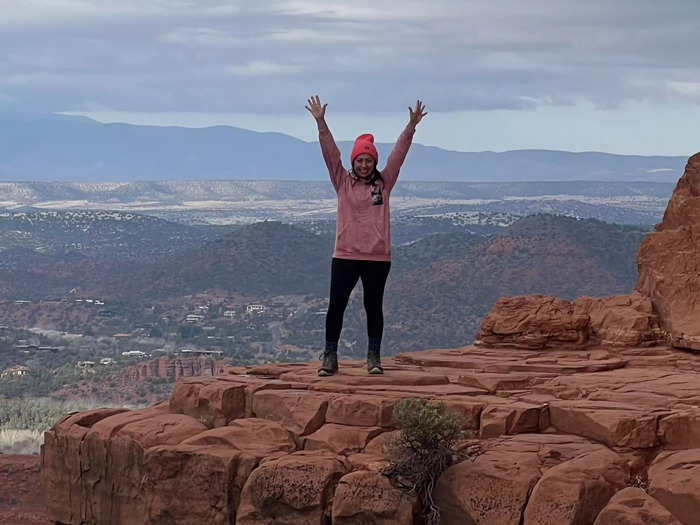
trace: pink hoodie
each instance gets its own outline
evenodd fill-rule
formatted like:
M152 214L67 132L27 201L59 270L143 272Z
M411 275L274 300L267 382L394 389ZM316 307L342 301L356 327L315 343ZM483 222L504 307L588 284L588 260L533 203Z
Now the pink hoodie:
M332 256L337 258L378 261L391 261L391 253L389 196L411 144L414 131L407 127L399 137L381 173L384 185L379 180L378 184L382 189L383 204L377 206L372 203L369 184L354 178L342 165L340 152L327 125L322 122L319 126L319 140L323 156L330 174L331 181L336 191L338 200L335 248Z

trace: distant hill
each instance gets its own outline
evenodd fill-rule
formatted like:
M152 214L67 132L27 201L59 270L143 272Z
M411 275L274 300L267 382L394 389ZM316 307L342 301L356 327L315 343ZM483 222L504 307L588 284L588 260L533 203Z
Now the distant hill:
M384 302L387 353L419 348L461 345L472 340L481 320L498 297L542 292L569 299L584 295L601 296L626 293L633 289L636 278L635 255L645 231L641 228L604 223L600 221L543 214L525 217L486 236L468 231L472 226L464 224L464 230L428 235L403 246L395 246ZM133 227L154 238L157 231L181 238L180 249L172 250L163 242L139 255L128 248L140 246L136 236L125 236L125 247L105 244L101 248L48 254L15 246L12 256L15 265L0 272L0 294L5 300L55 298L71 298L74 289L77 297L96 297L121 305L119 310L136 319L144 305L173 305L191 295L244 296L267 303L275 297L293 294L307 297L310 303L322 304L327 299L334 234L326 229L320 231L272 221L238 227L222 236L210 238L215 229L196 240L191 227L172 226L164 221L149 224L139 219L117 225L113 218L104 217L103 233L110 239L112 229ZM314 305L308 313L282 324L287 343L308 346L310 336L323 329L323 317L315 314L319 307ZM360 284L356 293L351 299L343 329L345 341L362 341L366 331ZM5 319L5 323L25 323L22 318ZM114 255L121 251L132 251L126 259ZM446 225L437 223L423 228L442 228ZM58 215L55 220L62 224L67 218Z
M433 236L398 250L386 292L385 311L395 326L388 331L400 350L459 345L472 340L482 319L499 297L536 293L549 294L569 299L585 295L602 296L627 293L633 289L637 273L635 259L637 250L645 232L639 228L605 223L591 219L579 220L572 218L543 214L523 218L496 235L480 239L467 234L457 234Z
M313 234L301 228L273 221L253 224L203 245L199 248L187 250L173 256L164 256L146 264L140 264L124 269L115 268L114 278L103 280L100 285L102 295L109 294L125 300L138 300L145 298L156 300L196 293L218 291L257 295L323 294L328 287L328 281L320 276L327 275L335 236Z
M84 257L106 256L114 259L141 258L148 255L179 252L191 246L196 246L236 229L236 226L187 226L146 215L98 210L33 210L25 212L0 212L0 252L5 255L0 261L0 268L27 264L27 260L7 255L14 250L22 250L28 253L60 259L74 253Z
M261 133L233 127L217 126L206 128L159 127L122 124L103 124L85 117L58 115L37 116L6 113L0 115L0 181L144 181L225 179L246 180L312 180L327 181L327 174L317 143L308 143L281 133ZM401 175L401 181L563 181L579 180L668 182L676 180L682 171L686 157L616 155L596 152L577 153L545 150L524 150L501 152L458 152L420 145L419 133ZM378 148L383 165L393 144L379 143ZM351 148L351 142L340 142L339 146L346 162Z

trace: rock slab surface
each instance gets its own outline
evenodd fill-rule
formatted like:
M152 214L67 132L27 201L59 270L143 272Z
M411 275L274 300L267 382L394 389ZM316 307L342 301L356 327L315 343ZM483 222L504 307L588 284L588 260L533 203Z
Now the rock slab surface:
M700 356L665 346L522 349L468 346L403 354L384 360L384 376L368 376L362 362L341 360L340 374L323 380L316 375L317 363L222 369L217 377L180 378L169 401L141 410L101 409L65 416L46 434L42 454L42 479L49 518L65 524L183 524L220 523L259 524L356 523L399 524L420 523L415 497L394 487L380 472L386 462L382 448L398 432L391 411L400 398L417 397L443 403L462 414L467 435L459 448L478 447L479 454L458 460L440 479L434 493L446 523L507 524L587 523L623 512L610 501L632 483L632 472L648 472L651 501L643 504L661 517L667 512L684 525L700 513L697 465L700 461L700 420L695 412L700 403Z

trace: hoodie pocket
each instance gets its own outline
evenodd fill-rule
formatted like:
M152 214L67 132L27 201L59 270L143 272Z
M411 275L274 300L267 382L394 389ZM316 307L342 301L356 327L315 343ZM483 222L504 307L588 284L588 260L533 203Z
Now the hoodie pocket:
M386 254L386 243L378 227L372 223L363 223L355 222L344 227L338 235L338 248L344 251L357 253L378 254Z

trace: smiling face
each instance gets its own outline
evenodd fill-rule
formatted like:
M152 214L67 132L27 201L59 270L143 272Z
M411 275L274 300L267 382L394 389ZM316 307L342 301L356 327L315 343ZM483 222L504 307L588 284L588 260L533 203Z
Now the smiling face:
M375 166L375 161L373 157L368 154L359 154L355 159L353 163L353 169L355 173L359 176L363 177L367 177L373 173Z

